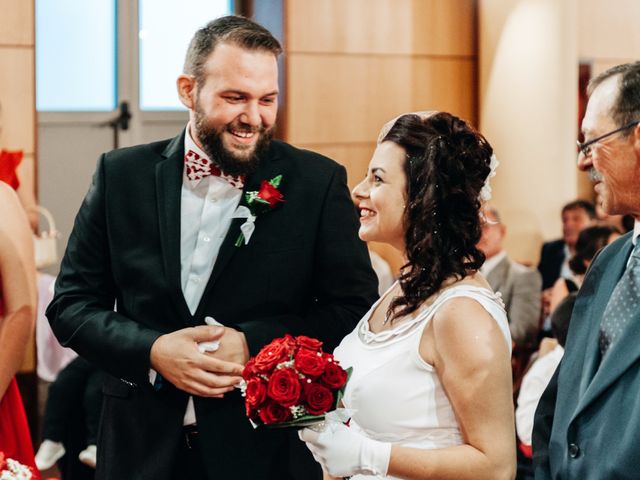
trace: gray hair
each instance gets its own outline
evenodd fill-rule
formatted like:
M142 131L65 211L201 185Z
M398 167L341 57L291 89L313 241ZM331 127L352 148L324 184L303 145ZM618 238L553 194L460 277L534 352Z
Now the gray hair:
M620 75L619 82L618 95L613 106L611 114L614 121L620 126L626 125L636 120L640 120L640 61L637 62L624 64L615 66L601 73L590 81L587 90L589 96L602 83L609 78ZM623 134L630 134L629 130Z

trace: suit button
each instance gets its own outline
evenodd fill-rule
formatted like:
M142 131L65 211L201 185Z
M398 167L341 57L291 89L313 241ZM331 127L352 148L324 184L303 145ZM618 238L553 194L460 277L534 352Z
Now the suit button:
M578 445L574 443L571 443L569 446L569 454L571 458L577 458L580 454L580 449Z

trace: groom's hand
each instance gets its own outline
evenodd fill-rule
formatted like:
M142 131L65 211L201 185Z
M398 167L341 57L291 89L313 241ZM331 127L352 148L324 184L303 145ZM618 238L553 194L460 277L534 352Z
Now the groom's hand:
M219 349L207 354L215 358L229 362L243 365L246 364L250 357L248 345L244 333L232 328L224 327L224 332L219 341Z
M199 352L198 346L199 342L219 341L225 336L225 328L216 326L199 326L179 330L159 337L152 346L150 354L151 366L165 379L178 388L190 394L205 397L221 397L226 393L233 390L235 385L241 380L242 364Z

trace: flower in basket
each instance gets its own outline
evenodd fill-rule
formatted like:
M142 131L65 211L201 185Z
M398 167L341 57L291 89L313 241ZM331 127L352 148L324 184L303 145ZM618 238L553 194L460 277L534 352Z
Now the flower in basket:
M323 421L326 413L336 409L341 398L351 370L344 370L333 356L322 350L322 342L316 339L304 336L293 337L287 334L285 337L275 339L247 362L243 372L242 392L245 399L246 414L255 427L262 425L279 427L290 426L299 427L317 424Z
M278 175L270 180L263 180L258 191L250 191L245 193L245 199L248 206L239 205L231 218L244 218L245 222L240 226L241 232L234 246L238 247L244 244L248 244L249 240L255 229L255 221L258 215L265 213L277 207L278 204L284 202L284 196L278 189L282 179L282 175Z
M6 457L3 452L0 452L0 480L31 480L33 477L33 473L30 468L14 460Z

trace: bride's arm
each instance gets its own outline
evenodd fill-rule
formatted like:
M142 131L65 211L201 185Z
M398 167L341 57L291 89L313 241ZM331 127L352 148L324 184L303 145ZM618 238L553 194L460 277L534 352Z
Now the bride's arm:
M0 297L4 312L0 312L0 384L0 400L4 395L10 382L22 363L28 342L32 335L36 311L36 301L35 272L32 235L26 215L16 195L8 185L0 182Z
M433 450L424 450L392 446L388 475L406 479L475 479L505 480L514 478L516 463L510 356L505 339L496 322L480 304L468 298L460 297L448 301L440 308L423 334L420 347L421 356L434 366L454 409L465 444L459 446Z

